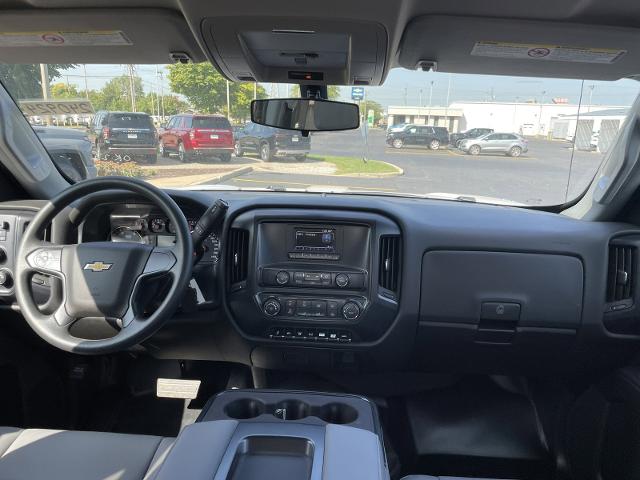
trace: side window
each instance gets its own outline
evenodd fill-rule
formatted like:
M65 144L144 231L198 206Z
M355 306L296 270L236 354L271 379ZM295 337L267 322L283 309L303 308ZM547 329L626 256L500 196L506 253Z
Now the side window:
M486 137L486 140L498 140L500 139L500 135L498 134L493 134Z
M176 121L176 117L171 117L168 123L166 128L169 129L174 128Z
M192 117L183 117L182 129L183 128L190 129L192 126Z
M514 135L510 134L504 134L503 137L506 140L515 140L518 138Z
M417 128L415 127L413 127L408 130L408 133L415 134L417 133Z

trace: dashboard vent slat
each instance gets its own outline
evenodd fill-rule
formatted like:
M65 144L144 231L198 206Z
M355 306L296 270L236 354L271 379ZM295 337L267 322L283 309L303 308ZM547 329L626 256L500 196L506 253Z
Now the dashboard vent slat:
M380 252L379 275L379 285L383 288L397 294L399 290L400 267L401 263L400 240L400 236L383 236L380 240Z
M635 267L636 259L635 247L620 245L610 245L609 250L608 266L607 285L607 302L615 302L632 298L633 295L636 269Z
M229 235L229 245L227 257L227 267L229 283L232 285L246 280L247 276L248 254L248 231L241 229L231 229Z

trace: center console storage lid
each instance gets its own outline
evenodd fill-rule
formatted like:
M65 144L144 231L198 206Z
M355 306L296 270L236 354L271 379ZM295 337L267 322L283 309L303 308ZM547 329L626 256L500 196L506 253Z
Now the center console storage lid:
M210 480L216 472L221 461L238 426L238 422L233 420L224 420L216 422L196 423L188 426L181 432L154 480L174 480L179 478L194 480Z
M326 394L311 392L247 390L234 390L221 393L208 402L197 422L184 428L154 480L172 480L179 477L194 480L261 480L265 478L285 478L289 480L388 480L389 476L375 406L364 398L352 395Z

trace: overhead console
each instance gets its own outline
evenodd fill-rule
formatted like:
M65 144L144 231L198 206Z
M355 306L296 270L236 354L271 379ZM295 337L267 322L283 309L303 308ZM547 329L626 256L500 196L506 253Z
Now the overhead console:
M218 16L205 19L202 24L202 34L210 53L218 66L228 78L239 81L249 81L312 84L377 85L382 84L387 53L387 33L380 24L357 21L337 21L317 19L276 17L232 17Z
M285 210L255 210L241 215L234 220L229 236L227 263L228 306L234 319L245 334L271 341L334 344L374 341L389 328L397 311L399 299L400 249L401 238L398 226L385 217L376 214Z

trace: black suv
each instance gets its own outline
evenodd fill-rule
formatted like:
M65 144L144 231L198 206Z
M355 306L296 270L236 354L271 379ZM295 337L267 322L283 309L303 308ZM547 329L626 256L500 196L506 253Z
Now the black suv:
M99 111L96 115L88 130L94 144L96 157L101 160L111 160L120 162L141 160L147 163L156 163L158 142L156 130L151 117L145 113Z
M240 157L247 153L257 153L263 161L269 161L276 157L293 157L300 161L304 161L310 150L310 137L303 137L298 131L286 130L260 125L250 122L243 127L235 132L235 143L234 150L236 157Z
M495 130L488 128L475 128L459 133L454 133L450 135L450 144L457 148L460 142L465 139L471 139L478 138L486 134L493 133Z
M444 127L413 125L408 125L402 130L389 133L386 139L386 143L397 149L401 149L405 146L411 145L418 146L425 146L433 150L435 150L449 143L449 135L448 130Z

